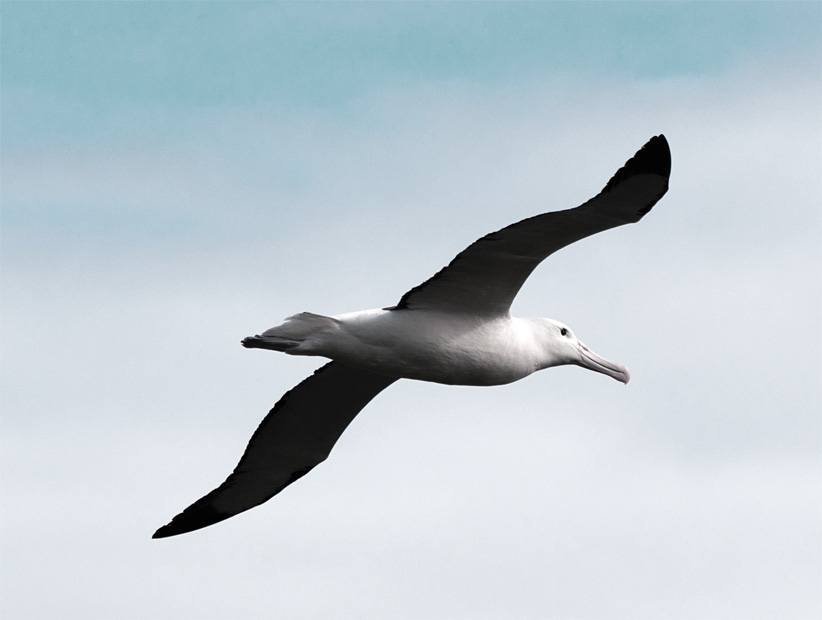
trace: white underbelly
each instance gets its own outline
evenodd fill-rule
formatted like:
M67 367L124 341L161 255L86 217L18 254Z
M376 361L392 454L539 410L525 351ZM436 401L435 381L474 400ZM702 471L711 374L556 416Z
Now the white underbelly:
M455 319L451 316L411 311L367 311L337 317L340 327L319 346L324 352L317 352L330 358L392 376L455 385L497 385L513 382L534 372L538 367L532 347L521 337L512 319L501 319L485 323L475 320Z

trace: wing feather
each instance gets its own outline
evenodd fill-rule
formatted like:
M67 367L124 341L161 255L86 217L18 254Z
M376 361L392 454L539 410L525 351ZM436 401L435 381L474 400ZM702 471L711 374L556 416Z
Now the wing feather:
M540 262L558 250L583 238L614 227L639 221L667 191L671 166L671 157L668 144L663 134L652 138L614 175L599 194L579 207L567 210L547 213L526 219L484 236L455 257L453 261L428 280L407 292L393 309L398 311L421 309L489 316L507 316L514 298L527 278Z
M245 452L231 475L218 487L175 516L171 522L157 530L152 538L163 538L199 529L229 518L264 502L307 473L326 458L338 439L357 414L380 392L398 379L355 368L336 362L330 362L285 394L264 419L251 438Z

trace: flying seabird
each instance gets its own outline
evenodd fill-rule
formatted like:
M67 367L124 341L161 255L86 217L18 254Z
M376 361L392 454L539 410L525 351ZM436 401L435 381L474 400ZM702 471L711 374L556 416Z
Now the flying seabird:
M548 318L513 318L509 311L515 295L536 266L555 251L595 233L640 220L667 191L672 158L664 135L653 137L614 175L599 194L577 208L536 215L489 234L473 243L430 279L405 293L396 306L332 316L303 313L289 317L283 324L242 341L243 346L284 352L290 355L321 356L332 360L284 395L259 425L234 471L219 487L202 497L154 533L154 539L173 536L212 525L265 502L325 460L348 424L377 394L402 377L453 385L499 385L514 382L540 369L572 363L628 383L630 376L627 367L600 357L583 344L565 324Z

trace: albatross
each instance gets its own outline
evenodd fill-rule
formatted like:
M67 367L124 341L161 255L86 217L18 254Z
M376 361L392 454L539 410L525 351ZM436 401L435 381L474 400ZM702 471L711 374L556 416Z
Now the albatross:
M576 364L627 384L630 378L627 367L601 357L583 344L566 324L548 318L514 318L509 309L521 286L541 261L563 247L601 231L641 220L667 191L671 165L670 149L664 135L652 137L609 181L600 193L577 208L549 212L517 222L474 242L434 276L405 293L395 306L330 316L305 312L287 318L283 324L241 341L244 347L274 350L291 355L320 356L331 360L287 393L274 406L252 436L236 468L221 485L198 500L157 530L152 538L163 538L205 528L263 503L322 463L353 418L379 393L401 378L455 385L491 386L511 383L549 366Z

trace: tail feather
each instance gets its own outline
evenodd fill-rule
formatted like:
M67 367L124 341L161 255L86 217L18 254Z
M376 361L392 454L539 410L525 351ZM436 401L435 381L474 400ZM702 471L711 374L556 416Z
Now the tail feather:
M242 346L248 348L257 348L281 351L286 351L298 347L300 343L295 341L282 338L270 337L266 337L259 335L244 338L241 342Z
M287 318L283 324L267 330L261 334L246 338L242 341L242 345L247 348L259 348L296 353L297 348L313 335L326 330L336 328L337 320L327 316L307 312L303 312Z

